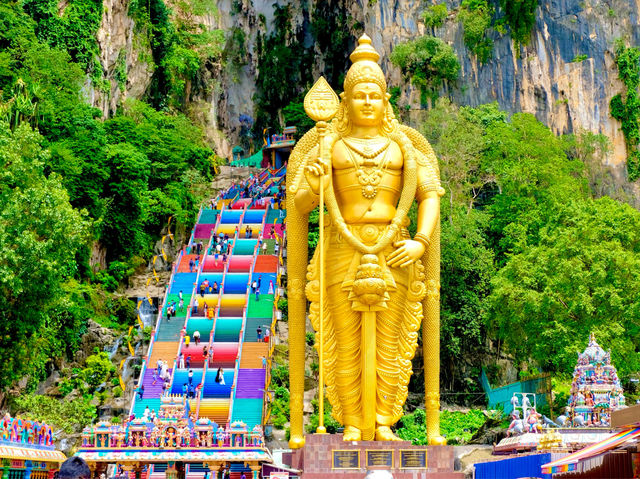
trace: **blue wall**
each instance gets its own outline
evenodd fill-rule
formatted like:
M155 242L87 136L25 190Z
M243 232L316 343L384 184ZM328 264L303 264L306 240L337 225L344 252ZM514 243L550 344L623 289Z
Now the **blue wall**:
M552 461L551 453L544 453L524 456L497 461L474 464L475 470L475 479L504 479L533 478L552 479L552 474L541 474L541 466Z

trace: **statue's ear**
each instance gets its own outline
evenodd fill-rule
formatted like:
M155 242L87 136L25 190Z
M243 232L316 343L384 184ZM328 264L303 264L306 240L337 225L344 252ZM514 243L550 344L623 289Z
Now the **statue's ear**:
M346 92L341 92L339 95L342 100L344 100L346 96L345 93Z
M388 102L390 100L391 96L389 93L387 93L386 92L385 97Z

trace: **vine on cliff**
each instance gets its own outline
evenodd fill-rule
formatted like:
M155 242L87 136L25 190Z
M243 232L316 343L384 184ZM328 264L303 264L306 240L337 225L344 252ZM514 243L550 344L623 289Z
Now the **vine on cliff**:
M491 27L492 19L495 9L485 0L463 0L458 16L464 27L464 34L463 36L465 44L478 58L481 63L486 63L492 56L492 52L494 44L492 39L487 37L487 30Z
M614 96L610 102L610 109L611 115L622 123L622 130L624 135L628 153L627 164L627 169L630 181L634 181L640 178L640 97L637 89L640 84L640 50L636 47L628 47L619 39L616 43L616 61L619 77L626 87L626 92Z
M364 31L363 25L355 20L349 13L344 1L335 1L318 2L313 13L311 23L311 32L315 40L316 45L324 62L324 74L328 82L335 88L341 89L345 74L350 66L349 55L355 47L355 41Z
M304 36L304 31L294 32L291 25L291 12L289 6L274 5L273 33L267 35L258 32L256 43L256 47L258 58L258 74L256 82L257 92L254 99L257 106L256 120L254 124L254 130L256 137L262 137L263 128L273 127L277 129L282 117L281 110L298 96L311 80L309 53L304 47L302 40ZM266 29L265 19L261 19L262 29Z
M219 62L224 45L224 31L217 29L210 31L206 25L199 23L199 18L217 13L214 6L201 0L186 0L174 3L172 9L162 0L133 0L129 7L129 13L136 22L137 33L143 33L149 36L154 62L157 67L153 76L150 97L153 107L162 108L169 106L177 107L184 103L185 98L189 93L192 84L196 81L198 73L205 64Z
M538 0L500 0L500 4L505 13L505 19L511 30L511 35L516 45L528 43L535 21L535 11L538 5Z

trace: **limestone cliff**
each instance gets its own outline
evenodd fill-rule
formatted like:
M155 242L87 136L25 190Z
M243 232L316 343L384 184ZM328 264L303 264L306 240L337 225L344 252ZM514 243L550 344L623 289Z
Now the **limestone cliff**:
M614 146L606 162L619 166L627 156L619 123L609 115L609 99L622 90L613 59L614 39L625 38L632 44L639 44L638 15L640 4L639 0L610 0L606 2L591 0L540 0L531 39L528 45L516 48L509 35L488 30L494 42L493 57L485 64L480 64L464 44L462 25L455 18L460 1L447 0L449 16L443 27L432 32L454 47L462 64L459 82L442 92L461 104L474 105L495 101L505 110L530 112L558 133L566 133L584 129L607 135ZM191 97L205 113L199 115L210 129L223 131L233 145L240 131L240 115L254 116L255 81L259 68L256 44L258 33L267 34L274 28L274 5L290 5L292 29L315 54L314 76L325 73L328 67L326 51L315 43L311 26L315 15L330 16L339 13L349 20L347 27L353 35L352 48L359 33L364 30L372 37L374 45L382 55L381 63L390 85L402 87L401 103L412 109L420 109L419 95L390 62L389 55L397 43L413 39L427 31L420 16L427 4L422 0L335 0L288 2L281 0L219 0L217 4L218 14L204 20L213 28L222 28L226 33L239 28L243 33L244 64L216 71L217 87L205 98ZM102 49L101 62L111 81L111 94L95 95L94 102L106 112L112 110L123 97L142 97L150 82L151 68L144 62L145 44L136 41L133 22L127 15L128 0L105 0L105 14L98 38ZM119 62L126 65L126 86L114 80ZM228 155L228 145L219 140L215 142L221 154ZM336 55L347 65L348 50Z

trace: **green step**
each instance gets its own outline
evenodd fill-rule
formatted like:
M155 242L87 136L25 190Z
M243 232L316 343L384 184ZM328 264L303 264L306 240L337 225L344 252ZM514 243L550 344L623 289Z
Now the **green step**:
M233 402L232 421L241 420L247 425L248 430L252 430L255 425L262 423L262 415L263 399L240 399L236 398Z
M259 301L255 301L255 294L249 294L249 306L247 312L247 317L256 318L272 318L273 314L274 300L274 294L259 294Z

